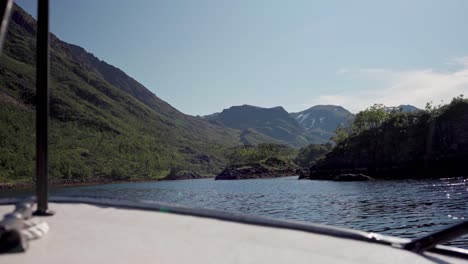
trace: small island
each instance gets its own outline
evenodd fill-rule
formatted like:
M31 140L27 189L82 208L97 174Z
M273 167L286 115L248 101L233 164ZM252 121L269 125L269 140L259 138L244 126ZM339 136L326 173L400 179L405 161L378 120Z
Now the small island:
M223 170L221 173L216 176L215 180L234 180L241 179L264 178L272 178L277 177L292 176L296 175L300 171L298 166L292 162L288 161L281 160L281 159L272 157L267 159L263 161L247 164L242 164L232 165Z
M298 175L301 172L300 167L293 162L293 158L295 157L297 151L294 149L285 145L266 143L255 146L249 145L232 148L227 155L229 165L216 176L215 180L235 180L242 179L265 178L272 178Z

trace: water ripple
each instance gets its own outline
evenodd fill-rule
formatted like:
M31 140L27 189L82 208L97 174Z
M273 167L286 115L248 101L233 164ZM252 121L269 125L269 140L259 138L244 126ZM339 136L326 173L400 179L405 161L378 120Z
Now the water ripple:
M427 233L435 231L468 218L468 180L463 178L453 179L392 181L354 182L299 181L296 176L276 179L231 181L215 181L210 179L163 182L133 183L54 189L53 193L61 195L87 195L170 202L198 208L209 208L287 219L329 224L409 238L419 237ZM468 248L468 236L449 243L451 245Z

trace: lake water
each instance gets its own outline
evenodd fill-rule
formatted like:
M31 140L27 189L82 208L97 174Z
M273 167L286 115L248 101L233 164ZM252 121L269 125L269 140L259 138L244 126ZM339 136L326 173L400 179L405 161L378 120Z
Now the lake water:
M133 200L150 200L176 203L192 207L217 209L278 218L333 225L409 238L419 237L426 233L435 231L468 218L468 179L407 180L401 181L339 182L323 181L297 180L297 176L284 178L225 181L216 181L209 179L130 183L60 188L52 190L52 194L114 197ZM450 243L451 245L468 248L468 236ZM5 191L2 196L9 195Z

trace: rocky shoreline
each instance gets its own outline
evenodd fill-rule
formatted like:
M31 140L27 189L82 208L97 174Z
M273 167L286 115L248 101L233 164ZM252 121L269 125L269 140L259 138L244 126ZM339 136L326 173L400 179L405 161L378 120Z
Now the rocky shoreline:
M336 180L336 179L346 175L351 176L365 176L374 179L389 180L412 179L428 179L456 177L467 177L466 171L461 162L451 161L453 162L439 162L433 161L432 164L425 166L422 162L406 166L396 167L398 166L383 168L375 168L371 169L365 168L342 168L338 169L332 168L311 168L310 175L303 175L298 179L321 180Z
M163 178L149 178L127 179L118 180L114 179L98 178L76 179L49 179L49 186L60 187L73 186L94 185L105 184L120 183L143 182L160 181L164 181L196 179L201 179L214 178L214 175L203 175L196 172L190 171L181 171L176 173L172 173L167 176ZM0 190L17 189L31 189L35 187L35 181L19 181L21 182L7 183L0 183Z
M94 178L92 179L76 179L72 180L64 179L53 179L49 180L49 186L58 187L76 186L95 185L103 184L120 183L138 182L159 181L163 179L146 178L138 179L115 180L107 179ZM8 183L0 183L0 190L19 189L31 189L35 187L35 181L23 181L22 182Z
M306 178L308 179L315 180L326 180L342 182L357 181L370 181L375 179L371 177L364 174L358 173L343 173L338 175L323 177L319 177L311 178L310 176ZM307 177L300 177L299 179L303 179Z
M272 178L290 176L298 175L303 172L297 166L291 163L286 162L276 158L270 158L265 161L256 163L244 164L232 165L224 169L221 173L216 176L215 180L230 180L253 179Z
M214 176L212 175L203 175L197 172L193 171L180 171L176 172L172 172L167 176L162 179L163 180L180 180L197 179L201 179L214 178Z

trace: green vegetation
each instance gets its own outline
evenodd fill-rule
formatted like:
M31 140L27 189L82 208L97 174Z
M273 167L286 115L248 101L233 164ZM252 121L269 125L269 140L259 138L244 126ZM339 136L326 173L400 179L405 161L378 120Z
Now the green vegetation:
M462 95L454 99L450 105L435 107L430 106L426 111L405 112L400 108L389 108L380 104L376 104L358 113L352 122L346 126L339 125L329 142L325 144L312 144L295 151L284 146L273 144L261 144L257 146L246 146L234 148L227 156L230 165L241 165L246 166L257 163L261 163L270 158L275 158L294 163L303 168L310 168L317 164L321 166L333 158L327 158L327 153L331 157L336 157L335 163L348 162L348 165L363 164L360 168L375 168L383 156L387 160L383 162L390 165L392 161L402 161L406 159L411 159L413 155L425 156L424 151L419 153L412 151L421 146L426 146L426 137L428 124L438 118L456 105L467 103ZM354 161L359 157L363 157L363 161ZM355 158L353 151L357 153Z
M300 149L295 160L294 160L296 164L303 168L309 168L315 164L319 160L324 158L326 154L330 152L333 146L329 143L326 144L312 144L306 147Z
M265 143L255 146L249 145L236 147L229 151L230 152L226 155L229 163L229 165L233 165L250 164L255 163L262 162L268 159L273 158L285 161L290 161L297 155L297 150L296 150L285 145L282 145L270 143Z
M212 124L201 118L184 115L157 97L136 81L118 69L109 65L76 46L63 42L51 34L51 72L50 113L51 117L50 136L50 175L52 180L75 181L85 181L89 179L104 179L119 180L164 178L171 171L194 171L204 175L215 175L224 167L227 161L224 155L226 149L240 144L240 131ZM35 126L35 62L35 20L19 8L15 6L3 52L0 58L0 184L23 181L32 181L34 172L35 146L34 132Z
M0 109L0 182L5 182L18 181L31 178L34 166L33 159L33 155L35 148L34 125L34 119L31 112L27 110L19 109L13 105L1 104Z
M297 168L293 162L305 167L314 166L318 169L349 169L364 168L372 173L379 169L410 166L425 166L429 169L429 164L452 164L455 169L459 165L458 160L468 160L468 101L461 96L457 97L448 105L436 107L428 104L425 111L406 113L399 111L388 111L383 105L375 105L359 113L349 127L338 126L332 139L335 147L329 144L307 146L299 151L281 144L261 144L266 141L288 143L297 147L310 143L310 137L298 123L282 108L265 109L247 106L236 107L215 116L216 120L208 120L183 114L161 100L139 83L120 70L100 60L80 47L63 42L51 34L50 151L50 175L52 180L70 182L100 179L111 180L160 179L170 174L174 177L199 177L216 175L227 165L241 167L246 164L255 164L246 173L260 173L267 177L274 175L288 175ZM3 53L0 58L0 183L31 182L34 174L35 144L34 132L35 128L35 20L15 5ZM320 131L333 131L331 127L322 127ZM244 116L255 116L245 122ZM339 120L348 116L344 111ZM318 117L327 112L317 112ZM222 123L233 128L227 128Z
M351 126L351 130L353 134L358 134L366 130L373 129L377 128L382 125L383 122L388 119L393 112L390 112L386 110L384 105L380 104L375 104L365 110L358 113L355 117L353 121Z
M391 111L385 111L383 106L377 105L359 113L347 134L343 137L326 157L315 164L312 169L311 178L325 178L342 173L364 173L375 178L415 178L461 176L466 175L467 171L465 163L468 158L468 100L461 95L452 100L450 104L432 107L429 103L425 110L413 112ZM343 130L344 135L348 131Z
M348 138L350 132L349 131L350 129L340 125L335 129L334 134L330 139L330 141L334 143L335 145L339 144L344 141Z
M258 178L267 178L296 175L298 167L293 161L293 158L297 155L297 150L283 145L267 143L256 146L244 146L233 148L228 154L229 165L222 172L216 176L215 180L232 180Z

